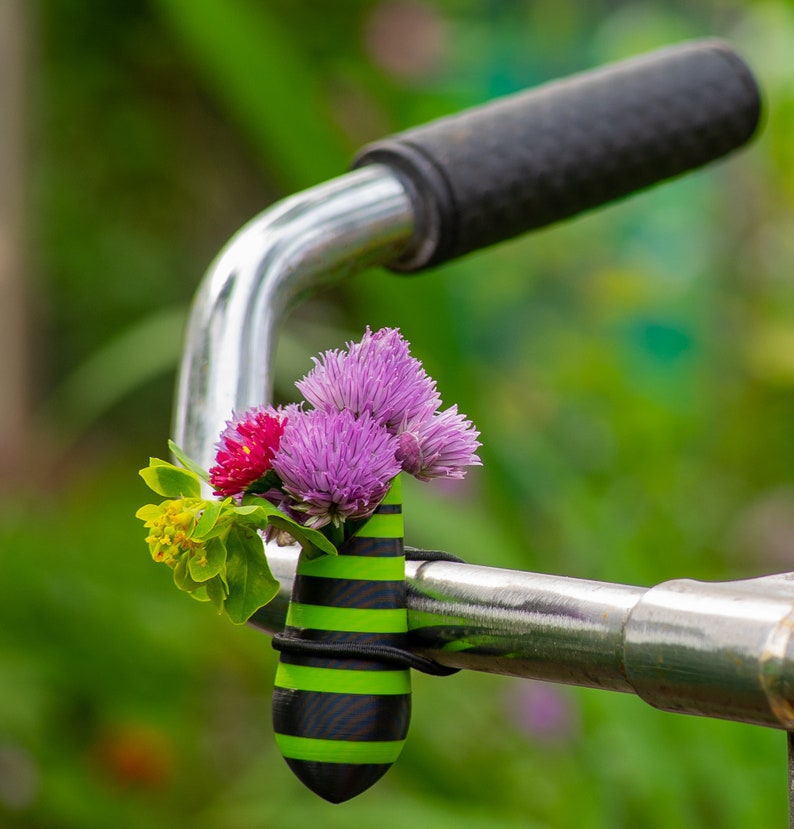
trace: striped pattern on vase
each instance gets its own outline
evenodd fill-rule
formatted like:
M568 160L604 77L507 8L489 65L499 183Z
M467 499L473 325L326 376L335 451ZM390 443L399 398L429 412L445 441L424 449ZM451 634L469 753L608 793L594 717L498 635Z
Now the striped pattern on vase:
M312 791L331 802L343 802L366 790L388 770L398 757L406 738L410 716L410 670L365 658L326 657L282 652L276 674L273 701L273 724L279 749L294 773ZM312 561L300 556L284 633L286 637L320 642L405 647L407 624L405 593L402 507L399 476L377 510L335 556L323 556Z

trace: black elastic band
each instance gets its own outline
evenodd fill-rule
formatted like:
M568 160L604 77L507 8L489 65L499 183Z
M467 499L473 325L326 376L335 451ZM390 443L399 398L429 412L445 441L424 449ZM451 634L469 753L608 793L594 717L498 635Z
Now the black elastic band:
M428 562L441 561L457 563L465 563L463 559L443 551L427 550L405 546L405 558L409 561L415 561Z
M272 646L277 651L310 657L358 659L383 662L405 668L411 668L427 674L438 676L447 676L457 673L460 669L445 666L431 659L402 648L384 645L306 640L279 633L272 636ZM428 562L435 561L446 561L463 563L462 559L446 552L422 550L410 547L405 547L405 556L407 560Z
M431 675L446 676L456 673L461 669L447 667L430 659L398 647L383 645L306 640L292 637L282 633L272 636L272 645L275 650L286 653L312 657L357 659L389 663L402 668L411 668Z

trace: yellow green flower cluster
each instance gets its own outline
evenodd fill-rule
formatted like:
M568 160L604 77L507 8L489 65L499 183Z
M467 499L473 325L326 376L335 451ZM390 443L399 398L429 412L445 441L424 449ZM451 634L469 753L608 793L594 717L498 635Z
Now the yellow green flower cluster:
M235 623L242 623L277 594L279 585L267 566L262 533L270 527L277 532L286 532L301 545L309 557L324 554L336 554L337 550L323 534L295 522L263 498L256 496L245 497L239 501L230 497L219 500L201 498L201 479L208 483L209 475L195 466L171 443L172 452L187 466L179 467L155 457L140 473L149 488L166 499L157 504L145 504L135 513L148 531L146 541L154 560L168 565L173 571L174 585L198 600L211 602Z
M199 515L208 505L206 501L193 498L180 498L180 499L165 501L158 505L148 504L139 509L136 515L150 531L146 539L154 562L164 562L173 569L184 554L192 555L202 551L199 563L206 563L206 553L203 542L193 540L192 536L198 522Z

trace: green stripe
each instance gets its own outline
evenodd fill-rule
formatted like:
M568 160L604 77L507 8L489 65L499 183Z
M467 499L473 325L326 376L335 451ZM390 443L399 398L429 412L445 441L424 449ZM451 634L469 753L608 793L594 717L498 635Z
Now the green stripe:
M276 733L276 741L283 756L288 759L319 762L361 764L391 764L396 761L406 740L388 741L355 742L340 740L326 740L280 734Z
M332 607L291 602L287 611L286 626L318 630L369 633L405 633L407 629L407 614L405 608L381 609L369 609Z
M402 504L401 481L401 475L397 475L394 479L390 488L386 495L383 499L381 503L389 505Z
M410 693L410 673L407 669L387 670L361 670L322 668L279 663L274 683L278 688L307 691L317 691L329 693L364 694L371 695L394 695Z
M298 574L303 575L331 578L340 578L376 581L384 581L403 580L405 576L404 557L399 556L387 557L364 557L343 555L337 556L328 555L311 560L300 557L297 570Z
M360 537L375 538L402 538L404 534L404 525L402 513L381 515L376 513L367 520L360 532Z

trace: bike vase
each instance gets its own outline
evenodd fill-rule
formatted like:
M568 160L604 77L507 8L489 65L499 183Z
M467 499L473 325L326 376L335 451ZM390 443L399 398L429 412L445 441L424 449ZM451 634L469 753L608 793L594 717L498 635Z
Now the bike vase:
M399 477L377 510L341 548L338 556L326 555L310 560L301 552L286 621L273 698L273 723L278 747L295 774L309 789L330 802L340 803L360 794L376 782L398 758L408 732L411 705L409 669L376 658L366 652L368 648L405 649L407 633L402 509ZM325 652L334 645L347 652L345 656Z

